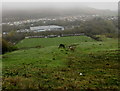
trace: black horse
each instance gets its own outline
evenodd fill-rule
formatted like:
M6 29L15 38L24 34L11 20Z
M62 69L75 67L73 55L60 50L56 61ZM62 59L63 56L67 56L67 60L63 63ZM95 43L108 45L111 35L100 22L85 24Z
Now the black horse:
M58 48L65 48L65 45L64 44L60 44Z

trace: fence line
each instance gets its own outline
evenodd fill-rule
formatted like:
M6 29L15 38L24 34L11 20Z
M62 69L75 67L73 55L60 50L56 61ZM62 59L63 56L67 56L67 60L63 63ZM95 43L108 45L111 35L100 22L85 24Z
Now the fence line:
M65 34L57 35L53 35L41 36L27 36L24 38L48 38L61 37L74 36L80 36L85 34L83 33L79 34Z

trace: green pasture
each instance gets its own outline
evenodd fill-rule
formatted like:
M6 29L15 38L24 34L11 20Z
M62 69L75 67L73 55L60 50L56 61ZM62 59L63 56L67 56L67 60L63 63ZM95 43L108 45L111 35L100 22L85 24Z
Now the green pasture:
M22 49L20 49L3 55L2 63L3 73L3 90L6 89L42 89L40 90L47 89L98 89L96 90L103 89L112 89L119 90L120 84L119 76L120 72L118 57L119 56L118 43L117 39L108 38L104 38L104 40L102 41L96 41L88 37L84 36L73 36L75 37L71 37L49 38L39 38L25 39L18 43L17 46ZM76 44L76 46L75 51L71 51L66 48L67 49L58 48L59 44L63 43L67 46L74 44ZM82 73L82 75L79 74ZM41 47L36 47L39 46Z

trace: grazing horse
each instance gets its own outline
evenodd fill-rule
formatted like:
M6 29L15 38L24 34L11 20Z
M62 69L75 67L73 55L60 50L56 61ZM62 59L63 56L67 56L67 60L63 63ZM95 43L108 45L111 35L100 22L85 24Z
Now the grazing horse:
M75 48L75 46L68 46L68 48L69 50L74 52Z
M64 44L60 44L58 48L65 48L65 45Z

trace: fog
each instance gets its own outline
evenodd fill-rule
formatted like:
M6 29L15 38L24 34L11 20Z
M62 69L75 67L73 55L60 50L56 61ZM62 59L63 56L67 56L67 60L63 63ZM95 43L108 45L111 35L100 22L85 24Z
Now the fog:
M55 2L57 3L53 2L49 2L51 3L47 2L43 3L44 2L37 2L39 3L35 2L34 3L32 2L22 2L24 3L20 2L19 3L17 2L6 2L5 4L5 2L1 5L3 6L2 9L5 10L23 10L28 9L26 10L31 9L29 10L33 9L37 9L50 8L65 9L70 8L74 8L72 7L77 8L79 8L84 7L82 8L89 7L97 9L102 9L113 10L117 11L118 9L118 3L116 2L77 2L79 3L73 2L74 3L70 2Z

